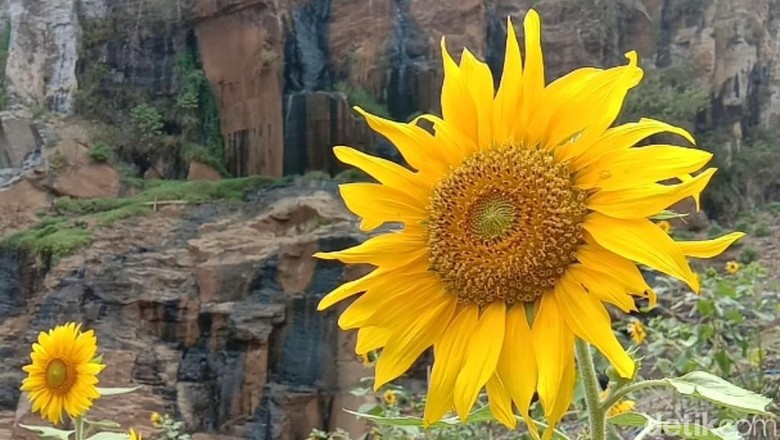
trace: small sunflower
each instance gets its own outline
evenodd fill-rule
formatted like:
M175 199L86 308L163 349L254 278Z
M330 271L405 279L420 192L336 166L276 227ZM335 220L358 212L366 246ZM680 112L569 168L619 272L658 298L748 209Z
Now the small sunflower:
M92 406L92 401L100 396L96 386L98 379L97 375L103 370L104 365L93 362L97 348L97 340L92 330L80 332L81 324L69 323L57 327L47 332L41 332L30 356L33 362L22 369L29 374L22 382L21 390L27 392L32 405L32 411L37 412L54 424L62 422L64 413L73 418L81 416Z
M361 218L361 229L369 232L384 224L404 225L343 251L315 254L320 258L377 266L372 273L338 287L319 302L320 311L363 292L338 319L342 329L358 329L356 353L361 354L382 349L376 363L375 384L377 389L407 371L426 349L433 347L434 358L424 416L425 424L432 424L453 408L463 421L485 387L494 416L509 427L516 427L513 404L526 419L533 395L537 392L547 419L553 427L571 404L575 378L574 337L581 338L601 350L622 377L633 377L635 364L615 337L604 302L628 312L636 309L632 296L648 297L653 305L656 297L637 268L637 263L681 279L697 292L700 287L685 257L709 258L718 254L745 234L732 233L710 241L675 241L649 219L682 198L697 198L716 170L709 168L695 175L711 158L710 152L664 144L635 147L643 139L665 132L694 142L686 130L650 118L613 127L628 90L637 85L643 75L634 52L627 53L628 64L608 69L582 68L546 85L538 14L531 9L524 20L525 56L522 60L514 28L509 20L503 72L496 92L489 67L465 49L457 64L442 45L444 76L441 99L442 117L423 115L408 123L398 123L357 110L372 128L396 145L408 167L341 146L333 148L338 159L373 176L379 183L352 183L339 186L346 206Z
M629 323L627 327L628 332L633 342L638 345L642 344L646 338L646 331L642 322L638 320L634 320Z
M608 409L607 414L608 417L612 417L632 411L636 407L636 402L632 400L623 400L613 405L613 406Z
M725 269L727 273L731 274L735 274L740 270L741 266L737 261L730 261L725 264Z
M156 412L152 412L150 416L150 420L153 426L158 427L160 427L163 423L163 417L160 413Z
M383 393L383 399L386 404L390 406L395 406L397 403L397 397L396 393L392 390L388 390Z
M135 430L131 428L128 433L129 440L143 440L143 437L141 433L136 431Z
M663 220L656 223L656 225L663 231L668 234L672 229L671 223L669 221Z

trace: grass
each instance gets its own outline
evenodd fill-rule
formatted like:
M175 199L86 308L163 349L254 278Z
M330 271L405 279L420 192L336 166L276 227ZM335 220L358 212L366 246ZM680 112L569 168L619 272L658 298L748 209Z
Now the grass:
M122 219L138 216L150 211L152 202L173 201L179 201L194 204L217 200L229 200L238 201L242 200L246 191L281 184L284 180L276 180L262 176L252 176L243 178L227 179L216 181L189 181L155 180L135 182L142 190L133 197L104 199L60 199L55 202L56 208L61 212L73 215L89 215L97 219L97 223L102 226L108 226Z
M2 244L15 248L24 248L38 255L47 255L56 259L70 254L79 249L89 246L92 240L92 233L79 223L63 217L50 217L29 229L9 236L2 240Z
M55 259L69 255L78 250L89 246L92 241L92 232L87 223L108 226L119 220L139 216L151 211L152 207L150 202L179 201L195 204L218 200L237 201L242 200L247 190L277 186L286 183L289 179L273 179L261 176L253 176L245 178L227 179L219 181L174 181L156 180L139 182L141 191L133 197L98 199L58 199L55 204L60 216L45 218L39 223L31 228L0 239L0 246L23 248L42 256L50 256Z

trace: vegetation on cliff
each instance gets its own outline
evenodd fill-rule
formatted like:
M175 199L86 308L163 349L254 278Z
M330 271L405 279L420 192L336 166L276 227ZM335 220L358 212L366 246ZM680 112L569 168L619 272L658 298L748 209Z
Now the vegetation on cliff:
M60 198L55 201L53 215L45 216L40 223L28 229L0 239L0 246L21 247L43 257L59 258L91 245L93 228L109 226L119 220L145 214L167 203L194 204L216 201L241 201L247 191L282 184L286 180L276 180L260 176L253 176L245 178L227 179L216 181L191 181L137 180L133 181L139 191L136 195L128 197L97 199L78 199Z

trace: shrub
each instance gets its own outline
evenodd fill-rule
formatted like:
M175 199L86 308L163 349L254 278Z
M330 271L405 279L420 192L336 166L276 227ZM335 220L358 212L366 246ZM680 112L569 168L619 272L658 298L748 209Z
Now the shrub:
M111 158L113 153L111 148L106 144L102 142L95 142L90 148L88 153L91 159L96 162L101 163L108 162Z

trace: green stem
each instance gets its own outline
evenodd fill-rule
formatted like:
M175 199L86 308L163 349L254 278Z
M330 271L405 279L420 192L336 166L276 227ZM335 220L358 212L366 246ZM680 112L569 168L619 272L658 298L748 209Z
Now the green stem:
M577 363L583 385L590 426L590 440L606 440L605 414L605 410L601 407L599 398L600 388L596 373L590 346L578 337L575 343Z
M605 412L614 405L623 399L628 394L652 387L666 387L670 386L669 382L663 379L656 380L647 380L631 384L624 387L617 388L608 396L605 399L600 405L600 410Z
M83 417L78 417L74 419L75 429L75 440L84 440L84 428L85 426Z

